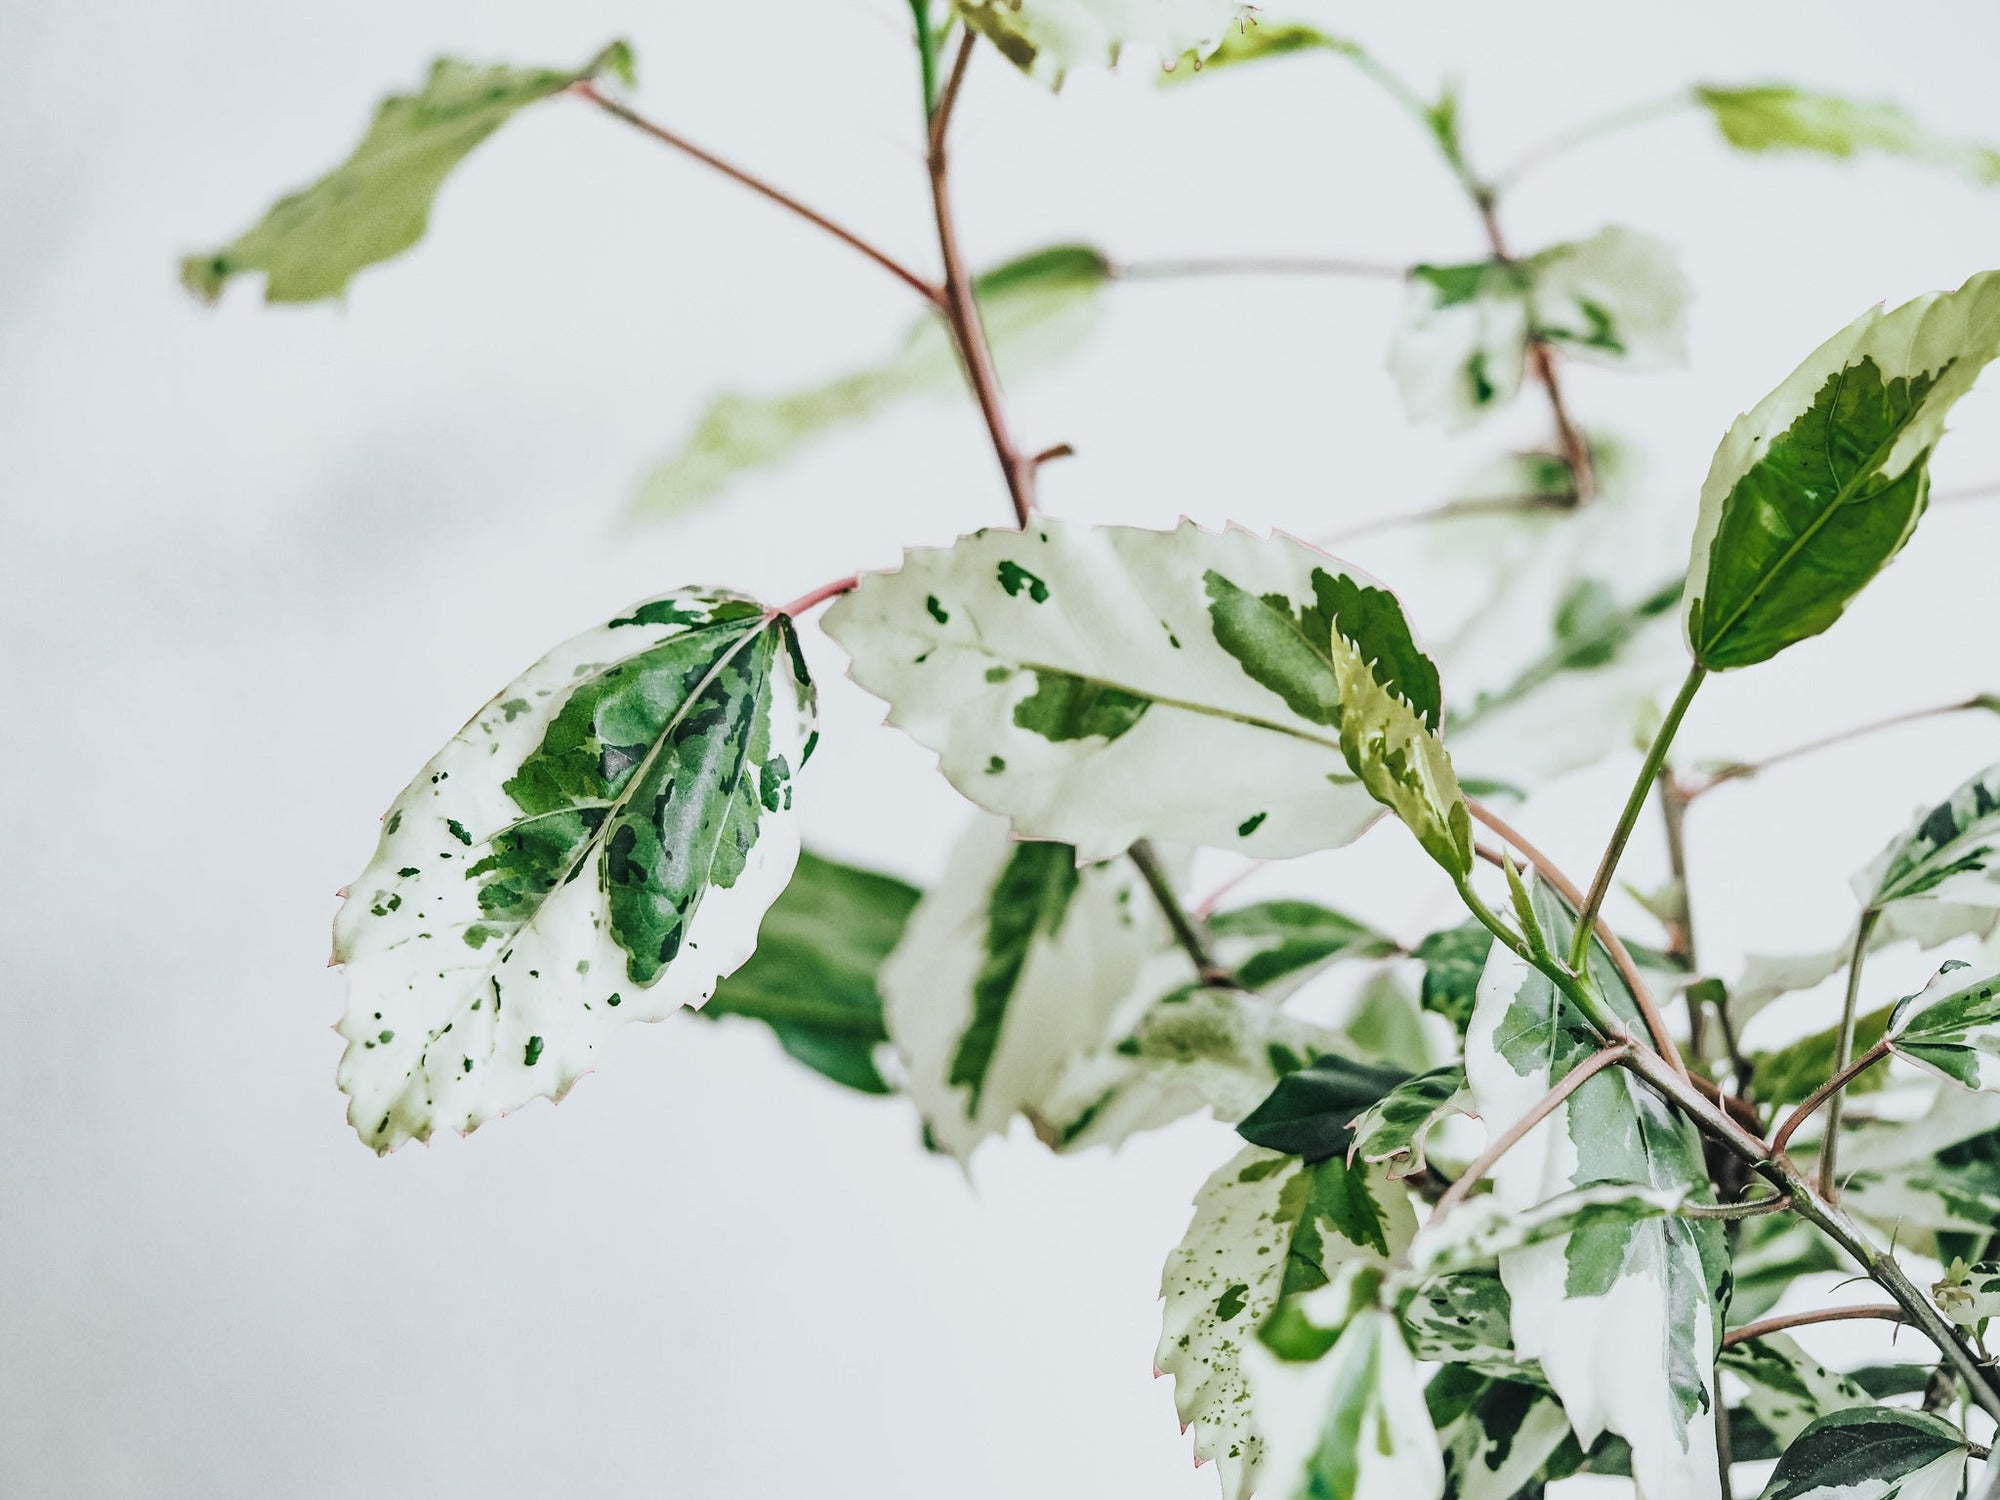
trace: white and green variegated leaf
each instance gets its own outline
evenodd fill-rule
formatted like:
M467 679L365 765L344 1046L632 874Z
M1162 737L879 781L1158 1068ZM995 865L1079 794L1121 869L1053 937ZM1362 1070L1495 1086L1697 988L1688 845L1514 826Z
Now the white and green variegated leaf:
M1865 906L1879 908L1910 900L2000 908L2000 765L1979 772L1919 819L1854 880L1855 890Z
M1727 143L1745 152L1803 152L1845 159L1871 151L1897 156L1961 172L1979 183L2000 183L2000 150L1984 145L1953 140L1928 132L1901 106L1885 102L1860 100L1779 84L1731 87L1701 86L1694 91L1695 100L1708 111Z
M790 878L799 851L790 780L808 753L814 704L788 620L740 596L679 593L650 602L557 648L499 694L429 762L391 807L375 858L352 886L335 925L334 957L350 981L339 1084L350 1097L349 1121L380 1152L444 1128L465 1131L539 1097L560 1098L598 1059L598 1046L616 1026L700 1004L752 953L760 920Z
M1850 1119L1843 1137L1842 1164L1848 1175L1842 1191L1842 1204L1895 1236L1897 1243L1926 1251L1939 1233L1989 1236L2000 1219L2000 1095L1967 1091L1954 1084L1938 1084L1930 1108L1913 1120Z
M1846 1268L1850 1263L1834 1252L1825 1237L1804 1221L1790 1214L1760 1214L1739 1223L1732 1248L1732 1294L1729 1305L1729 1320L1738 1326L1756 1320L1771 1310L1799 1277Z
M1969 1330L1982 1330L1989 1320L2000 1315L2000 1261L1988 1259L1968 1264L1963 1258L1954 1258L1941 1278L1933 1285L1932 1294L1939 1311L1956 1324Z
M1876 1406L1834 1412L1815 1421L1787 1447L1759 1500L1957 1500L1963 1486L1968 1449L1964 1435L1948 1423L1926 1413Z
M1688 1183L1653 1188L1628 1181L1604 1180L1563 1192L1522 1208L1495 1194L1476 1196L1422 1227L1407 1258L1407 1276L1412 1285L1434 1277L1490 1267L1507 1253L1601 1229L1613 1230L1673 1214L1690 1196Z
M1401 945L1393 938L1349 916L1313 902L1294 899L1274 899L1216 913L1208 919L1208 932L1217 961L1247 988L1277 999L1284 998L1329 964L1342 959L1382 959L1401 953Z
M854 680L890 702L889 719L939 755L943 774L972 801L1010 818L1018 834L1073 843L1084 860L1110 859L1144 836L1277 858L1345 844L1370 826L1380 812L1342 758L1341 683L1331 644L1336 620L1423 721L1434 727L1443 714L1435 670L1417 647L1393 597L1335 559L1291 538L1207 532L1187 522L1172 531L1086 526L1037 517L1026 531L980 531L945 549L909 551L899 571L869 575L826 613L825 628L850 653Z
M181 268L184 285L205 301L214 302L233 277L263 271L267 302L308 302L342 296L356 272L406 251L425 234L434 196L461 161L518 112L583 80L611 74L630 82L633 58L627 45L616 42L579 70L558 70L476 65L449 58L436 60L418 93L388 96L379 106L365 136L345 162L312 185L278 201L257 224L223 248L186 257Z
M1546 1390L1535 1384L1485 1375L1465 1365L1447 1365L1432 1378L1426 1389L1427 1404L1442 1447L1445 1467L1444 1500L1513 1500L1531 1487L1570 1432L1567 1416Z
M1968 1089L2000 1093L2000 975L1983 972L1961 962L1947 963L1923 990L1897 1003L1885 1032L1894 1053Z
M1522 383L1530 344L1539 340L1590 361L1640 370L1663 368L1685 359L1682 327L1689 291L1669 249L1653 237L1613 225L1587 240L1559 244L1523 260L1489 260L1466 265L1416 267L1411 274L1404 321L1391 352L1390 367L1411 417L1463 428L1512 401Z
M1841 941L1816 952L1793 955L1748 955L1738 981L1730 987L1731 1014L1740 1028L1772 1002L1789 993L1815 988L1844 969L1855 947L1852 929ZM1867 949L1871 954L1905 942L1914 942L1920 950L1928 950L1964 937L1986 938L2000 926L2000 905L1975 905L1918 900L1894 903L1882 911L1870 935Z
M1470 876L1474 862L1470 814L1449 755L1426 708L1402 696L1395 663L1373 655L1369 644L1347 638L1336 623L1330 646L1340 695L1339 722L1340 744L1349 766L1370 794L1399 817L1425 851L1457 880ZM1418 654L1432 682L1436 680L1435 668Z
M1809 1356L1791 1337L1779 1332L1735 1344L1720 1352L1718 1366L1743 1381L1745 1388L1743 1403L1781 1449L1793 1442L1811 1423L1831 1413L1874 1406L1874 1399L1847 1377L1830 1371Z
M1161 75L1162 86L1171 86L1213 75L1217 70L1306 52L1327 51L1351 58L1363 55L1359 45L1309 24L1265 20L1252 12L1241 25L1230 29L1220 46L1206 56L1199 69L1177 68Z
M1225 1500L1240 1500L1255 1490L1263 1446L1260 1423L1246 1385L1244 1351L1255 1344L1254 1330L1283 1298L1325 1287L1340 1267L1351 1262L1382 1263L1405 1247L1416 1226L1406 1193L1380 1173L1349 1167L1338 1158L1310 1165L1300 1159L1253 1146L1247 1147L1211 1177L1196 1197L1194 1217L1180 1245L1169 1255L1162 1278L1163 1329L1155 1366L1174 1377L1176 1405L1183 1423L1193 1428L1196 1456L1218 1462Z
M1429 1278L1400 1301L1398 1311L1417 1357L1426 1362L1462 1365L1486 1375L1546 1387L1546 1380L1533 1360L1522 1356L1513 1345L1511 1300L1498 1273L1479 1271L1448 1274Z
M715 496L745 473L785 462L846 426L865 421L905 400L964 392L962 368L943 322L929 314L911 329L895 353L879 364L806 389L774 395L723 394L706 408L682 446L646 476L631 508L635 518L663 518L679 514ZM973 285L989 344L1002 377L1015 382L1071 356L1086 343L1100 318L1100 292L1111 274L1106 258L1088 246L1062 245L1034 251L980 276Z
M1778 388L1734 423L1718 449L1704 484L1688 579L1684 626L1694 660L1713 671L1752 665L1827 629L1909 539L1928 501L1929 460L1951 408L2000 350L2000 273L1981 273L1956 291L1928 294L1889 312L1871 309L1816 350Z
M1022 71L1052 88L1060 87L1069 72L1080 67L1113 67L1128 48L1153 54L1163 65L1199 64L1233 32L1248 24L1249 7L1238 0L955 0L960 16Z
M1349 1159L1384 1167L1392 1178L1400 1179L1422 1174L1427 1168L1428 1135L1448 1116L1471 1114L1472 1102L1461 1066L1449 1065L1407 1079L1352 1120L1353 1139L1348 1149Z
M1258 1491L1269 1500L1439 1500L1445 1489L1444 1460L1418 1368L1393 1313L1367 1306L1348 1314L1346 1288L1333 1286L1316 1295L1337 1305L1329 1310L1344 1326L1330 1350L1308 1359L1287 1358L1259 1341L1247 1353L1251 1395L1265 1442ZM1301 1299L1299 1314L1309 1323L1315 1319L1314 1297Z
M1728 1268L1725 1238L1714 1220L1621 1218L1500 1255L1500 1271L1511 1298L1514 1344L1521 1356L1538 1361L1586 1448L1608 1429L1628 1440L1639 1485L1647 1495L1710 1496L1716 1488L1713 1366ZM1712 1192L1699 1138L1689 1121L1619 1068L1595 1075L1499 1160L1490 1175L1497 1204L1523 1212L1574 1189L1615 1182L1711 1203ZM1496 945L1482 982L1466 1045L1466 1070L1482 1122L1494 1137L1518 1121L1601 1044L1581 1014L1539 973ZM1600 946L1593 944L1588 980L1622 1017L1636 1024L1636 1006ZM1540 924L1557 952L1567 944L1575 922L1553 893L1538 887L1532 895Z
M1059 844L1013 841L1001 820L980 816L960 841L937 885L922 898L879 976L887 1030L904 1064L906 1087L938 1146L960 1159L1023 1113L1045 1130L1041 1112L1072 1065L1117 1041L1120 1011L1137 974L1170 942L1156 908L1129 862L1079 868L1073 848Z

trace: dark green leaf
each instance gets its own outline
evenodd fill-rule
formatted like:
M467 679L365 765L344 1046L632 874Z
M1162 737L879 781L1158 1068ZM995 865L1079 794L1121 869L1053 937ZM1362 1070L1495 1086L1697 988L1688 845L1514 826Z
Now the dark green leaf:
M1237 1126L1239 1135L1253 1144L1303 1157L1311 1163L1346 1154L1353 1137L1351 1125L1355 1117L1410 1077L1402 1070L1365 1064L1330 1054L1283 1078L1268 1098Z

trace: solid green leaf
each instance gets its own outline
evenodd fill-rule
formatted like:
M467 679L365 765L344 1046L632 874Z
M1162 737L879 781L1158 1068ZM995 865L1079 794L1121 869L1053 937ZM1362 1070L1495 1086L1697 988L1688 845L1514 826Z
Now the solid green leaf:
M1945 1421L1925 1413L1875 1406L1834 1412L1810 1424L1783 1453L1759 1500L1956 1500L1963 1485L1968 1451L1964 1435Z
M1404 1070L1360 1062L1330 1053L1281 1079L1268 1097L1237 1125L1238 1134L1253 1144L1316 1161L1348 1154L1354 1138L1353 1124L1358 1116L1411 1078Z
M1897 1002L1886 1030L1893 1054L1926 1068L1963 1087L1986 1092L2000 1092L2000 975L1982 972L1962 962L1948 962L1922 991Z
M1958 171L1981 183L2000 183L2000 151L1985 145L1951 140L1926 131L1904 108L1887 102L1858 100L1788 85L1770 84L1750 86L1697 86L1694 99L1709 112L1727 143L1746 152L1803 152L1845 159L1868 152L1880 152Z
M702 1003L754 950L759 922L791 876L798 849L791 780L808 753L815 709L789 620L742 596L677 593L651 601L558 647L493 699L419 774L391 807L374 861L353 883L336 923L334 953L350 981L339 1084L350 1097L349 1121L378 1152L444 1128L465 1131L539 1097L559 1098L591 1066L609 1029Z
M1070 71L1079 67L1114 66L1129 47L1152 53L1167 67L1199 62L1215 50L1231 32L1248 23L1249 8L1237 0L956 0L960 16L1023 72L1052 88L1059 88Z
M802 852L793 879L764 917L753 957L719 984L712 999L697 1013L705 1017L738 1016L765 1023L791 1057L838 1083L865 1093L889 1093L875 1063L875 1051L888 1037L875 975L900 937L921 892L901 880Z
M1832 626L1855 596L1907 543L1928 501L1930 457L1950 409L2000 350L2000 273L1981 273L1958 290L1922 296L1889 313L1873 308L1813 352L1778 388L1732 426L1715 455L1703 489L1688 582L1684 628L1695 660L1713 671L1752 665Z
M390 96L381 103L365 136L345 162L310 186L278 201L252 229L221 249L186 257L181 268L184 285L205 301L214 302L231 278L264 271L267 302L308 302L341 296L356 272L406 251L425 233L434 196L461 161L523 108L560 93L577 82L608 74L631 81L631 50L621 41L606 48L581 69L569 71L476 65L449 58L436 60L418 93Z
M966 389L957 355L941 320L929 314L912 327L894 354L878 364L808 389L773 395L727 393L712 400L681 447L648 474L632 504L635 517L658 519L681 513L718 494L743 473L785 462L845 425L863 421L908 398L960 394ZM1070 357L1085 344L1097 325L1110 265L1100 253L1086 246L1058 245L1027 254L977 278L975 291L992 354L1004 380L1018 381Z
M1463 924L1427 935L1412 952L1424 966L1420 995L1423 1008L1446 1017L1461 1034L1471 1019L1480 978L1495 940L1490 930L1473 918Z
M1427 1169L1428 1135L1447 1117L1471 1113L1471 1098L1461 1066L1449 1065L1420 1074L1401 1083L1354 1118L1349 1157L1372 1166L1383 1166L1394 1179L1422 1175Z
M1239 1500L1256 1488L1264 1440L1247 1391L1242 1355L1255 1341L1253 1332L1284 1296L1323 1287L1343 1264L1356 1261L1379 1264L1405 1247L1416 1224L1405 1192L1380 1174L1349 1167L1338 1157L1310 1165L1298 1158L1249 1146L1211 1176L1196 1197L1194 1218L1163 1272L1164 1327L1155 1366L1174 1377L1176 1405L1183 1423L1193 1427L1196 1457L1217 1462L1226 1500Z
M1329 963L1341 959L1380 959L1401 951L1394 939L1347 915L1312 902L1294 899L1275 899L1217 913L1208 919L1208 930L1218 960L1248 989L1279 996L1289 993Z
M825 615L825 629L850 653L854 680L890 702L889 720L937 753L945 776L973 802L1009 817L1020 836L1072 842L1085 860L1109 859L1145 837L1279 858L1351 842L1380 814L1342 759L1341 680L1332 661L1333 618L1366 636L1369 652L1428 713L1439 707L1390 596L1327 555L1289 538L1206 532L1188 522L1173 531L1085 526L1037 516L1026 532L982 530L945 549L909 551L899 571L868 575Z
M1926 812L1854 880L1856 893L1866 907L1879 909L1897 902L1915 900L2000 908L2000 766L1993 766L1970 778L1945 800Z
M1427 1404L1442 1447L1446 1473L1444 1500L1512 1500L1530 1489L1571 1431L1563 1409L1544 1389L1532 1383L1486 1375L1460 1363L1442 1368L1426 1386Z

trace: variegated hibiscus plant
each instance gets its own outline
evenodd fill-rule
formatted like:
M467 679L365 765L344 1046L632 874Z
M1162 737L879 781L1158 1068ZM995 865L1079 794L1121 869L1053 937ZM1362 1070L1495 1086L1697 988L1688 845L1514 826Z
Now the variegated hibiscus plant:
M1222 0L909 0L940 271L912 267L637 111L624 45L572 71L438 61L416 91L387 98L351 157L182 272L198 296L259 271L271 302L323 300L417 240L453 167L516 114L545 101L596 110L731 177L869 258L914 295L917 323L890 362L803 393L720 399L643 488L642 511L682 509L871 409L941 386L977 402L1013 508L1005 522L785 604L695 588L615 609L505 685L399 794L337 920L335 955L350 985L339 1080L361 1142L379 1153L563 1095L626 1024L690 1008L762 1021L796 1060L855 1091L908 1096L932 1149L961 1159L1020 1119L1055 1153L1107 1145L1204 1109L1235 1125L1243 1144L1202 1188L1184 1241L1165 1251L1160 1367L1227 1500L1509 1500L1575 1474L1625 1476L1649 1500L1747 1494L1948 1500L1984 1478L2000 1387L1983 1329L2000 1307L2000 948L1975 945L2000 927L2000 766L1947 790L1859 876L1851 942L1724 978L1702 969L1687 916L1683 816L1693 799L1757 766L1676 767L1675 734L1711 674L1756 670L1835 623L1923 519L1945 416L2000 350L2000 271L1856 318L1724 433L1699 492L1688 568L1636 591L1580 571L1619 460L1564 404L1566 362L1647 368L1678 358L1686 290L1666 245L1625 227L1516 255L1500 226L1505 187L1547 155L1677 109L1698 113L1746 153L1880 154L2000 182L2000 153L1935 137L1901 109L1778 85L1710 86L1574 128L1506 174L1475 169L1451 92L1427 97L1354 42ZM1501 487L1410 518L1570 567L1532 622L1536 649L1502 677L1423 647L1397 595L1327 552L1281 534L1077 525L1037 507L1038 454L1013 435L1000 378L1074 349L1106 287L1122 277L1260 266L1120 263L1084 245L1051 246L975 275L954 234L950 150L955 101L981 60L1046 86L1122 58L1181 89L1225 70L1328 67L1380 88L1435 146L1491 247L1477 263L1399 268L1408 307L1388 363L1412 417L1462 428L1520 397L1548 405L1548 448L1507 458ZM800 622L827 604L820 626L977 813L930 890L799 850L816 729ZM1307 898L1247 902L1189 890L1192 851L1250 866L1348 846L1388 811L1462 901L1461 920L1413 944ZM1639 744L1644 759L1595 869L1572 880L1507 820L1540 782ZM1658 808L1674 877L1641 902L1660 930L1627 939L1603 917L1629 837ZM1830 1371L1784 1330L1856 1316L1901 1322L1903 1363ZM1847 971L1838 1019L1785 1045L1744 1045L1761 1008ZM1892 942L1985 954L1886 1004L1866 979L1867 955ZM1331 969L1371 976L1338 1026L1287 1003ZM1772 1309L1802 1276L1874 1282L1875 1302Z

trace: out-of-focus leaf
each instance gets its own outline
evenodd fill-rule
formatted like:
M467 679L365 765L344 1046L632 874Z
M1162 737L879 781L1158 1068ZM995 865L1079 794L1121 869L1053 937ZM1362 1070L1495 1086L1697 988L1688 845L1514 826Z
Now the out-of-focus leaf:
M1732 1293L1729 1305L1729 1322L1738 1326L1754 1321L1769 1311L1800 1276L1851 1268L1815 1228L1789 1214L1766 1214L1744 1220L1739 1227L1732 1253Z
M1842 1162L1849 1175L1841 1199L1850 1210L1884 1228L1902 1245L1924 1254L1936 1248L1938 1235L1972 1235L1982 1244L2000 1221L2000 1096L1966 1091L1955 1084L1939 1084L1930 1108L1914 1120L1874 1120L1850 1117L1843 1137Z
M1279 998L1291 992L1320 969L1338 959L1380 959L1402 951L1394 939L1342 913L1308 901L1279 898L1217 913L1207 921L1217 960L1247 988Z
M2000 1092L2000 975L1985 973L1961 962L1951 962L1921 991L1900 1001L1894 1008L1886 1032L1893 1052L1966 1088L1987 1092Z
M1022 71L1052 88L1059 88L1070 71L1078 67L1115 66L1128 47L1152 53L1166 66L1197 64L1251 19L1249 8L1237 0L955 0L961 17Z
M1474 919L1461 925L1430 934L1413 950L1413 956L1425 965L1420 994L1423 1008L1444 1016L1462 1034L1473 1012L1478 984L1495 940L1490 930Z
M1838 1023L1774 1051L1754 1054L1752 1090L1759 1103L1778 1105L1798 1104L1834 1074L1840 1029ZM1857 1051L1872 1047L1884 1035L1893 1007L1884 1007L1856 1018L1853 1043ZM1872 1069L1856 1077L1845 1090L1852 1095L1883 1087L1887 1074Z
M1362 54L1358 45L1306 23L1266 21L1253 17L1228 32L1222 43L1195 68L1176 67L1161 74L1162 86L1178 84L1212 75L1217 69L1233 69L1240 65L1314 51L1330 51L1350 58Z
M1778 1332L1738 1343L1723 1350L1718 1359L1719 1367L1744 1381L1747 1391L1744 1403L1780 1450L1791 1443L1810 1423L1830 1413L1873 1406L1873 1398L1849 1379L1824 1368L1787 1335Z
M1530 1383L1484 1375L1464 1365L1447 1365L1429 1381L1425 1396L1443 1451L1446 1474L1444 1500L1514 1500L1531 1489L1548 1461L1571 1435L1566 1415L1547 1390Z
M2000 183L2000 150L1985 145L1951 140L1924 130L1904 108L1887 102L1857 100L1779 83L1744 87L1700 86L1693 92L1697 102L1709 112L1728 144L1745 152L1804 152L1846 159L1869 151L1898 156L1954 170L1984 184Z
M1310 1162L1347 1155L1353 1142L1355 1118L1411 1079L1402 1069L1362 1063L1331 1053L1280 1080L1273 1092L1237 1125L1238 1134L1251 1144L1299 1156Z
M1866 869L1855 877L1854 887L1864 906L1878 909L1907 900L2000 908L2000 765L1978 772L1941 803L1924 813Z

